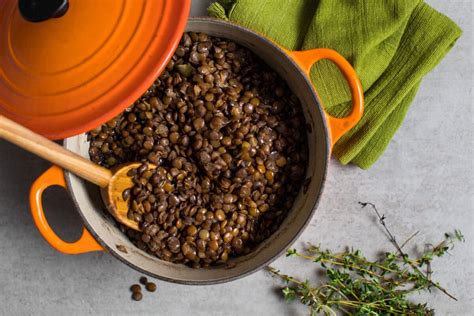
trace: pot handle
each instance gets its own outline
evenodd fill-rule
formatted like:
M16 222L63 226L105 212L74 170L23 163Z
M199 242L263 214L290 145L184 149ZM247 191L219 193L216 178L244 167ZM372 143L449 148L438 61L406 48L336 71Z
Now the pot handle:
M341 71L348 82L351 90L352 98L352 111L347 117L341 118L334 117L325 112L326 119L328 123L331 137L331 147L346 133L356 125L363 115L364 107L364 98L362 86L354 69L346 59L334 50L323 48L319 48L302 51L286 51L289 56L301 67L305 74L309 77L311 66L318 61L322 59L327 59L335 63Z
M77 241L70 243L63 241L52 229L49 225L45 216L42 204L42 196L44 191L51 186L58 185L67 190L67 187L65 182L63 170L57 166L53 166L41 175L33 184L30 190L30 207L34 222L40 233L51 246L60 252L67 254L77 254L95 251L104 251L103 247L101 247L84 226L82 236Z

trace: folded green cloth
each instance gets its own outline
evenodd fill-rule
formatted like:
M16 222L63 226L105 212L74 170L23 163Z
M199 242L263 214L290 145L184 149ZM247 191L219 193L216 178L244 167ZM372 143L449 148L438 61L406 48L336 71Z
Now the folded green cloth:
M359 76L365 92L365 111L362 120L347 134L338 141L333 151L334 155L344 164L353 163L364 169L369 168L383 153L394 134L401 124L424 76L437 65L450 49L462 32L455 23L420 0L223 0L211 4L208 10L210 15L235 22L264 34L286 48L294 50L303 50L313 48L331 48L342 54L352 64ZM347 84L337 68L329 61L321 61L312 67L311 78L327 111L337 117L346 115L350 109L350 95Z

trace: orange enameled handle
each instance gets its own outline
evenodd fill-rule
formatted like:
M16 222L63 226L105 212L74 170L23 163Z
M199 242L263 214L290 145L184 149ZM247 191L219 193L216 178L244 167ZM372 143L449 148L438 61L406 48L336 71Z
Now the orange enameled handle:
M41 175L33 184L30 191L30 206L32 215L36 226L41 234L50 245L60 252L67 254L77 254L95 251L104 251L103 247L99 245L89 232L88 232L84 226L82 236L76 242L68 243L59 238L49 225L45 216L42 204L42 194L47 188L54 185L58 185L66 189L66 185L63 170L57 166L53 166Z
M330 132L331 142L331 147L346 133L357 124L363 114L364 103L363 88L354 69L346 59L334 50L322 48L303 51L286 51L289 56L301 67L305 74L309 77L311 66L318 61L322 59L328 59L335 63L341 71L348 82L351 90L352 98L352 111L349 116L342 118L337 118L330 115L326 112L325 113Z

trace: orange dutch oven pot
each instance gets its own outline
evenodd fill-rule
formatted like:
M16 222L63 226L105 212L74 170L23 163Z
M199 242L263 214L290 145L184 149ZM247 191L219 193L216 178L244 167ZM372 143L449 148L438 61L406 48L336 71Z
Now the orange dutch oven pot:
M304 51L289 51L280 47L265 37L238 25L218 20L203 18L190 18L185 31L200 32L232 40L250 49L285 79L292 90L299 98L303 107L307 124L301 128L306 130L309 149L309 162L306 172L306 179L296 199L293 207L279 229L248 255L229 259L228 263L205 269L193 269L188 266L166 262L150 255L134 246L120 230L114 220L105 210L100 197L99 190L69 172L63 172L59 167L52 167L36 180L31 189L30 197L31 211L36 225L43 236L56 250L68 254L77 254L95 251L106 251L129 266L150 276L173 282L189 284L209 284L229 281L249 274L263 267L279 256L295 241L314 214L324 186L332 147L342 135L350 130L361 119L363 112L363 90L355 72L349 63L335 51L323 48ZM335 118L325 112L309 78L309 72L312 65L322 59L328 59L337 65L347 80L352 94L352 112L345 118ZM50 227L45 217L42 205L42 194L47 187L58 185L68 190L84 223L83 233L78 241L70 243L61 240ZM64 140L64 146L68 149L88 158L88 144L85 133ZM106 114L109 118L117 113L114 110L112 115ZM128 97L127 102L131 103L133 98ZM149 71L143 77L150 76ZM147 88L142 84L143 91Z

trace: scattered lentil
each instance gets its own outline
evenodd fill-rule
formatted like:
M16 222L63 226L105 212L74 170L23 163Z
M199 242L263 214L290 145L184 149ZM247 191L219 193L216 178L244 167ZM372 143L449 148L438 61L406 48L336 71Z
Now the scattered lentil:
M151 282L147 282L149 283L146 283L146 289L150 292L155 292L157 287L155 283Z
M141 288L139 284L135 284L130 287L132 288L130 288L133 293L140 292L141 292Z
M132 299L136 301L141 301L143 297L142 293L140 292L134 292L132 295Z

